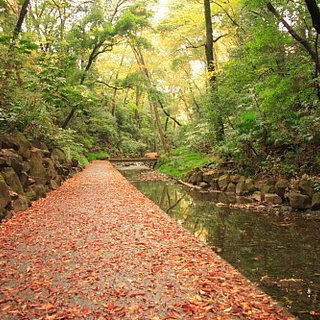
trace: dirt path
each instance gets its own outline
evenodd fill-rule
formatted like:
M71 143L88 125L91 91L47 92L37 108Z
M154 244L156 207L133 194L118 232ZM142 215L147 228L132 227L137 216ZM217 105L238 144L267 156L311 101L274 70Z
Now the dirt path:
M170 319L210 319L214 320L249 319L293 319L273 304L271 299L257 290L239 273L169 217L128 182L108 162L96 161L84 171L68 181L61 187L33 205L29 210L16 214L14 218L3 223L0 227L0 319L141 319L155 320Z

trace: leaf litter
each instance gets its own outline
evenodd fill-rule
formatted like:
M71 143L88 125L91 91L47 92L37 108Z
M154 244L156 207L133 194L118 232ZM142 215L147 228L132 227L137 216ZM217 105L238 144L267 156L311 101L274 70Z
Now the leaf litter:
M0 278L0 320L29 319L59 320L68 319L104 319L175 320L179 319L226 320L238 319L261 320L291 320L296 319L252 284L242 275L177 223L133 186L107 161L96 161L45 198L33 203L29 209L15 214L13 218L2 223L0 227L0 263L2 267Z

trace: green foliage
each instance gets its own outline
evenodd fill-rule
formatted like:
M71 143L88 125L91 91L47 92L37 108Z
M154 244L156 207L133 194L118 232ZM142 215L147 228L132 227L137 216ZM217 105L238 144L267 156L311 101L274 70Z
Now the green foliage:
M104 160L110 158L110 156L108 152L100 152L98 153L88 153L88 157L87 157L90 162L95 160L104 159Z
M201 167L210 161L210 160L206 154L198 152L193 152L189 150L184 148L180 148L173 151L171 153L168 157L160 158L157 165L157 170L161 172L177 178L182 178L187 172L196 167Z

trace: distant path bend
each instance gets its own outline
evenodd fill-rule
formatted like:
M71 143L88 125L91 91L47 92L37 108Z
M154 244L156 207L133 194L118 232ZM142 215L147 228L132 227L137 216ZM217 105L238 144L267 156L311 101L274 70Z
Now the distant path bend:
M4 222L0 227L0 319L45 319L49 320L76 319L137 319L141 320L184 319L208 319L217 320L250 319L254 320L293 319L267 296L254 287L248 280L172 219L136 189L108 161L96 161L56 190L50 193L47 198L36 202L26 211L15 215L13 219Z

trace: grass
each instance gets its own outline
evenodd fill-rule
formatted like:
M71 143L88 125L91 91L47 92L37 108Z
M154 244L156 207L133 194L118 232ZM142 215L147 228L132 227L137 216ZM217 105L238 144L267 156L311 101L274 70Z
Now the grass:
M161 172L174 177L181 178L189 171L197 167L201 167L210 161L206 154L197 152L193 152L189 150L185 149L178 149L171 152L171 154L167 157L159 159L157 167L157 171Z
M89 153L87 159L88 157L89 162L96 160L102 159L102 158L106 159L110 157L110 155L106 152L102 152L98 153Z

